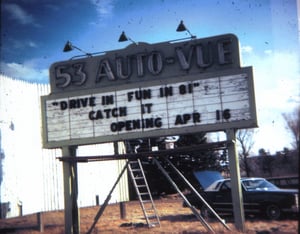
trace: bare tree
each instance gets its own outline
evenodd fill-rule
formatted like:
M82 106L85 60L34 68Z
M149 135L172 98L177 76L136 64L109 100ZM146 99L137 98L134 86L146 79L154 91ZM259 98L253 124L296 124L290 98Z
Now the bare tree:
M282 114L284 119L286 123L286 127L291 133L293 135L294 141L292 144L293 148L298 150L299 152L299 141L300 123L300 104L293 112L289 113L284 113Z
M253 128L251 129L241 129L237 131L236 136L237 141L238 145L238 151L241 164L241 169L243 169L245 171L247 178L248 176L249 178L251 169L248 163L247 158L250 154L255 142L254 141L253 137L255 133L255 129Z

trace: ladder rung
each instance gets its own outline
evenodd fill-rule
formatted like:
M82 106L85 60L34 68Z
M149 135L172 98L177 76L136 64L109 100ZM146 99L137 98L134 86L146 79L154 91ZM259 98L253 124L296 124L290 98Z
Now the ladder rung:
M136 160L130 160L130 163L138 163L138 161Z
M151 200L142 200L143 203L147 203L151 202Z
M149 219L154 219L155 218L156 220L157 216L155 215L151 215L146 217Z
M141 169L131 169L132 172L138 172L136 171L141 172Z
M134 177L134 179L145 179L142 177Z
M147 192L141 192L143 193L138 193L143 196L145 195L149 195L149 193Z

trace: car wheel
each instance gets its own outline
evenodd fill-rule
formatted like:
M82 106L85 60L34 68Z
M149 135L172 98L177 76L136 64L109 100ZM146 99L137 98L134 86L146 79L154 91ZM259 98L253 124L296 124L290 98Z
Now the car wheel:
M270 220L275 220L279 219L281 215L281 211L279 207L277 207L279 206L275 204L271 204L267 206L266 210L266 214L267 218L272 219Z

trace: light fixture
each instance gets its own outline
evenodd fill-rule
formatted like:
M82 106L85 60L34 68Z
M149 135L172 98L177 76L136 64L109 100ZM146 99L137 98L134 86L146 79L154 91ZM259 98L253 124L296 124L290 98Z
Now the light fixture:
M80 51L86 55L88 56L92 56L92 54L82 50L82 49L79 48L75 46L69 41L67 41L64 47L63 52L68 52L74 50L72 49L76 49Z
M137 43L127 36L126 35L124 31L123 30L120 36L118 41L121 42L128 41L128 40L135 44L137 44Z
M196 38L196 36L191 34L191 33L186 27L183 22L183 20L181 20L179 25L178 26L176 30L178 32L187 31L189 34L191 38Z
M9 129L13 131L14 131L15 127L14 123L11 121L9 122L11 123L1 120L0 119L0 124L9 124Z
M11 120L9 128L13 131L14 131L15 127L13 122Z

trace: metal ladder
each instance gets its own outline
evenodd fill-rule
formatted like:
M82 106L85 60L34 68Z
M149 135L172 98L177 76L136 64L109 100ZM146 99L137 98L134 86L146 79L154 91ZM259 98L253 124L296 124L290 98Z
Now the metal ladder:
M143 169L140 159L135 159L137 160L130 160L128 164L128 169L134 185L137 195L138 196L143 213L149 228L151 227L160 226L160 222L151 194Z

